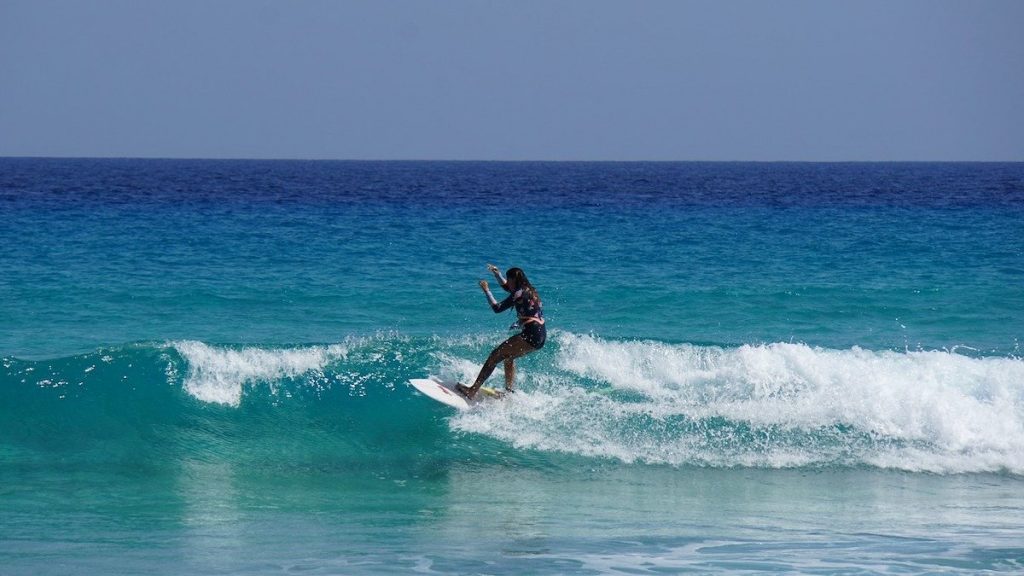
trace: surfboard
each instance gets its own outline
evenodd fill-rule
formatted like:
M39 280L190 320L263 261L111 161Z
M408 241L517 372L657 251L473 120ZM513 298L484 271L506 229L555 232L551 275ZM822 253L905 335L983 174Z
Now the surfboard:
M501 398L504 394L492 388L481 387L478 391L473 400L468 400L454 389L457 382L444 380L432 376L425 379L412 379L408 382L417 390L429 398L460 410L467 410L482 401Z

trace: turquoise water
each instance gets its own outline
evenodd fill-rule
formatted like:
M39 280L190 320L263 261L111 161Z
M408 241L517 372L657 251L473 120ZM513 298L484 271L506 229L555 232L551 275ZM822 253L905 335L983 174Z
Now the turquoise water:
M1024 571L1024 360L1024 164L424 163L0 159L0 301L0 565L10 574L177 573L384 573L947 572ZM476 285L488 262L524 268L544 298L550 344L519 363L520 395L467 413L455 413L414 393L405 381L430 374L470 380L512 319L492 314Z

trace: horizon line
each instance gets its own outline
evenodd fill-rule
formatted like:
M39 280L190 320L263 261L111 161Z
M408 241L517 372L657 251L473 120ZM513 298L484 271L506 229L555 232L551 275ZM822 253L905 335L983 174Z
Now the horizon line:
M404 158L331 158L309 157L210 157L188 156L81 156L73 155L61 156L39 155L0 155L0 159L51 160L130 160L179 161L296 162L352 162L383 163L387 162L404 163L546 163L554 164L587 163L616 163L620 164L663 163L711 163L782 164L900 164L985 163L996 164L1023 163L1024 159L1012 160L980 160L974 159L952 160L885 160L869 159L847 160L801 160L783 159L765 160L719 159L715 160L703 159L631 159L625 160L603 159L486 159Z

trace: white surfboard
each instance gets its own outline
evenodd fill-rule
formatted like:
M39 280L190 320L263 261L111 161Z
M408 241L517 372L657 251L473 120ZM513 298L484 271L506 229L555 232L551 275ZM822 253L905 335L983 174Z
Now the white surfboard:
M481 401L486 399L501 398L503 394L491 388L481 387L472 401L468 400L455 390L456 381L446 381L432 376L426 379L412 379L408 382L420 392L429 398L460 410L467 410Z

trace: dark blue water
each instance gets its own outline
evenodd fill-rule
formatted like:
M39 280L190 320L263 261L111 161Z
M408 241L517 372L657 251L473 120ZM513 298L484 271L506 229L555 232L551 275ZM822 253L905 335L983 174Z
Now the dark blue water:
M1021 475L1024 471L1024 164L471 163L0 159L0 562L11 573L360 572L524 573L684 571L941 571L1020 570ZM492 315L476 285L488 263L523 267L541 292L552 335L545 349L519 362L519 396L458 415L412 392L405 381L430 374L470 380L512 319Z
M411 334L461 334L480 327L474 282L484 261L529 267L546 287L546 305L565 329L618 337L726 344L790 341L840 348L856 345L879 349L970 347L997 354L1014 353L1020 333L1024 197L1020 164L676 164L267 162L7 159L0 164L0 197L5 215L0 239L7 248L2 289L8 310L0 351L17 356L52 356L126 342L190 338L206 341L269 344L334 341L346 335L395 330Z

